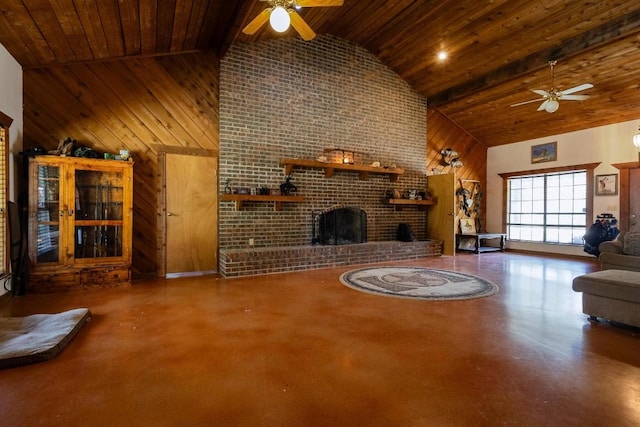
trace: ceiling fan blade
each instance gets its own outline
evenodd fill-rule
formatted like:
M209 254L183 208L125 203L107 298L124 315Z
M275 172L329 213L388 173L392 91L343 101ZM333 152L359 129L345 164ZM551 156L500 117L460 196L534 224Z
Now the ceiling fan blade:
M536 110L539 111L545 110L546 107L549 102L548 98L547 100L543 100L545 101L539 106L540 107Z
M291 20L291 24L304 40L306 41L310 40L314 38L316 34L308 25L296 11L292 9L288 10Z
M540 99L532 99L534 100L530 100L513 104L510 106L513 107L523 105L535 102L538 102L542 100Z
M544 90L530 90L533 92L540 95L545 98L549 96L550 94L550 93Z
M562 90L561 93L565 95L571 94L580 91L588 89L593 88L593 84L586 83L566 90Z
M244 28L242 31L246 34L251 35L255 33L269 20L270 15L272 8L268 8L264 10L246 26Z
M559 96L559 99L565 100L569 100L580 101L585 100L591 97L590 95L566 95L562 94L564 95Z
M334 6L342 6L344 2L343 0L295 0L295 4L301 7L313 7Z

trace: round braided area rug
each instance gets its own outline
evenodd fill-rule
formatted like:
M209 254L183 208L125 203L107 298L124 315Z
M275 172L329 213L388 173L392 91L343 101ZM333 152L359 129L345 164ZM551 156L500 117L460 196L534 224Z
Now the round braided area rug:
M458 300L485 297L493 295L498 292L498 286L491 281L469 274L445 270L416 267L373 267L353 270L343 273L340 277L340 281L345 285L355 290L380 295L438 301L449 300Z

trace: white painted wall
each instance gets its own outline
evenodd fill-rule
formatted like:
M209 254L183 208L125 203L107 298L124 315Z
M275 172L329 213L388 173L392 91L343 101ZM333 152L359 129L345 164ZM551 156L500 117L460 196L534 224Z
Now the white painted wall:
M17 201L16 186L16 172L15 163L22 160L17 154L23 149L23 85L22 68L19 64L0 43L0 111L13 119L9 132L9 175L10 179L9 188L9 200Z
M640 118L637 120L594 128L538 139L524 141L504 146L488 148L486 196L487 215L485 220L487 231L501 231L503 198L502 192L503 184L500 173L523 171L597 162L601 162L594 172L595 175L604 174L615 174L620 172L610 164L638 161L639 153L632 143L633 135L639 132ZM584 252L582 248L562 245L535 244L519 242L508 242L507 247L513 249L536 251L564 254L592 256ZM557 141L558 145L557 161L535 164L531 164L531 146L547 143ZM619 219L619 196L594 196L594 216L603 213L610 213Z

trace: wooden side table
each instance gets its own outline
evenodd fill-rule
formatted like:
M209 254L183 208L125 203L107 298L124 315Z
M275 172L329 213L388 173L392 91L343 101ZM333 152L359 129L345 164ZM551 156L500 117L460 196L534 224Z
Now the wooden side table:
M460 233L456 233L456 250L465 250L472 251L478 254L482 252L501 251L505 251L506 233L470 233L466 234ZM486 246L482 245L483 241L491 239L500 239L500 243L499 246ZM468 241L472 240L474 244L473 248L468 248L460 247L460 243L463 241Z

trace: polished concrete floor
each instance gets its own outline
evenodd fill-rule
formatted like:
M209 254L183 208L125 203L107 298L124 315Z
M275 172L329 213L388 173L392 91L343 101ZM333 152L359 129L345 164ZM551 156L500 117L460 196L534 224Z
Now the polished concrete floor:
M473 300L441 302L415 301L361 293L341 285L337 276L351 268L336 268L242 279L198 278L144 281L127 288L1 298L1 316L19 316L88 306L94 317L59 356L51 361L0 371L0 425L5 426L528 426L640 426L640 330L603 323L589 323L581 311L581 296L571 291L571 278L598 268L593 259L553 258L506 252L433 258L389 264L423 266L467 272L492 280L501 287L497 295Z

